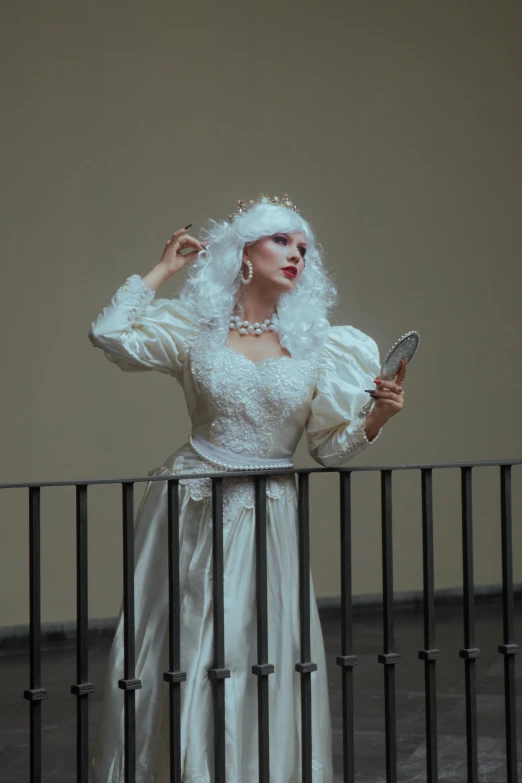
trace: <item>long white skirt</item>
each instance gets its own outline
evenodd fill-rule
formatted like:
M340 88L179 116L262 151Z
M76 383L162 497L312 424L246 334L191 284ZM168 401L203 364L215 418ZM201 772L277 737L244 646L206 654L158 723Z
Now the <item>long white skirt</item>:
M195 477L180 487L181 670L186 672L187 680L181 684L181 763L183 783L212 783L214 779L214 728L212 686L207 670L213 666L212 520L209 481ZM225 664L232 675L225 680L226 762L226 783L258 783L258 678L250 669L257 661L255 522L252 481L227 479L223 534L224 577ZM168 685L162 678L168 667L167 482L149 482L136 516L135 578L136 676L143 684L136 692L136 783L169 783L169 732ZM269 479L267 505L268 659L276 671L269 675L269 731L271 783L301 783L301 676L294 668L300 657L297 499L294 478ZM122 783L124 779L124 694L117 681L124 676L123 619L121 611L111 651L92 761L93 783ZM311 659L319 667L311 675L312 703L312 762L314 783L332 783L331 725L324 646L311 574ZM149 475L213 470L186 445Z

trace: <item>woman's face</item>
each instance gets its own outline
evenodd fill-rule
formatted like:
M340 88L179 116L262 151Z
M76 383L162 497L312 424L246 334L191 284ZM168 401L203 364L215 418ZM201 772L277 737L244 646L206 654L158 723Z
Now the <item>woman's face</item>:
M306 236L304 232L297 231L289 233L281 232L262 237L254 243L245 246L243 254L243 261L247 258L252 262L253 276L250 288L252 292L254 288L262 289L266 292L270 289L278 295L292 290L303 271L307 249ZM247 265L242 263L242 273L245 278L248 273Z

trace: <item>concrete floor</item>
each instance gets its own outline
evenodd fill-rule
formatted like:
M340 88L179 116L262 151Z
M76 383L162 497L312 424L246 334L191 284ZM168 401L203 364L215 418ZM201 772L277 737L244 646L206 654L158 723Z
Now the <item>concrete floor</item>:
M355 758L356 780L362 782L385 783L385 756L383 666L376 661L382 649L382 616L380 610L359 610L354 615L354 647L360 663L355 667ZM439 780L443 783L464 783L466 779L466 757L464 664L457 654L462 646L462 611L460 606L439 606L437 610L437 645L443 655L437 663ZM399 609L396 614L396 649L402 657L396 669L397 744L398 780L402 783L426 781L424 729L424 664L417 659L417 650L422 648L422 616L419 609ZM486 602L476 606L476 644L483 652L477 663L479 754L479 779L481 783L503 783L507 780L505 766L503 658L496 650L502 639L501 605L497 602ZM50 697L43 702L43 780L62 783L76 780L75 759L76 700L68 691L75 679L74 645L62 642L47 644L44 649L42 673ZM0 783L29 783L28 760L29 756L28 703L22 697L23 690L28 687L28 664L27 649L0 651ZM328 667L336 781L342 782L342 710L339 667L334 663L339 651L340 623L331 609L321 614ZM90 638L90 680L96 684L102 683L111 641L110 635ZM518 718L518 746L519 774L522 778L522 656L515 656ZM94 735L101 694L100 689L90 697L90 738ZM522 601L516 603L517 637L519 641L522 624Z

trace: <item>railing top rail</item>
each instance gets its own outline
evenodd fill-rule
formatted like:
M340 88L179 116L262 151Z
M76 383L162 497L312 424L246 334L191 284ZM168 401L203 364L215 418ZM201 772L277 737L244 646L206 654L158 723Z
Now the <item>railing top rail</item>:
M0 483L0 489L18 488L73 486L132 483L169 480L169 476L175 480L201 478L220 478L241 477L262 475L305 474L333 472L337 473L393 471L402 470L429 470L440 469L512 466L522 464L522 459L510 459L508 460L496 460L424 464L402 464L378 466L353 466L329 468L325 467L312 468L292 468L278 469L227 471L211 473L181 473L158 476L142 476L105 479L86 479L57 481Z

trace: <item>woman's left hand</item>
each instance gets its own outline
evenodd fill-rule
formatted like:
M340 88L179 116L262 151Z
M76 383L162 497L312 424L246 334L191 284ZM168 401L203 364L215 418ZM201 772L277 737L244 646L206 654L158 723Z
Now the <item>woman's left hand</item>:
M375 379L376 389L370 395L375 401L369 414L374 421L383 424L402 410L404 402L404 392L402 388L402 384L406 375L406 371L407 359L402 359L399 371L394 381L383 380L378 378Z

